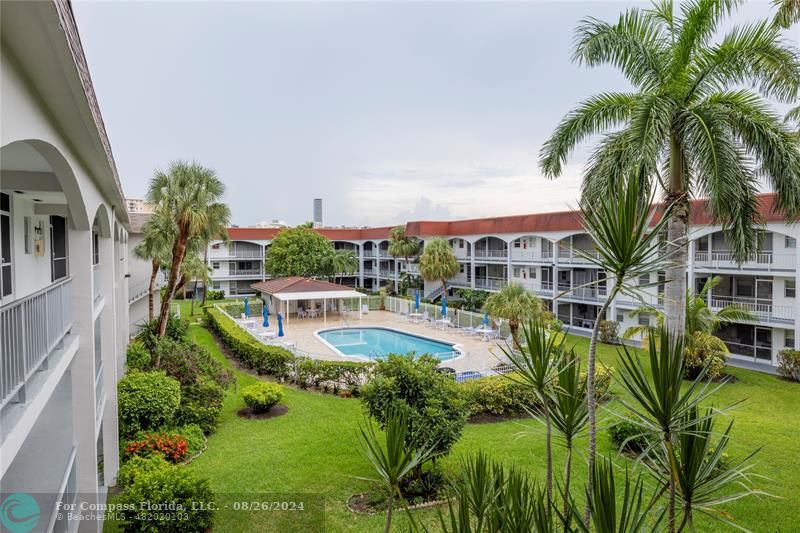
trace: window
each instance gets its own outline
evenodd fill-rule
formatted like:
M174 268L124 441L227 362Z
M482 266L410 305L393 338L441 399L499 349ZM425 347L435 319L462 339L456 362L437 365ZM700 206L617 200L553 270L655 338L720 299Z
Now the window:
M464 248L464 243L466 242L462 239L459 239L459 248L462 249Z
M23 220L24 242L24 254L32 254L31 231L31 216L24 216Z
M616 314L616 320L618 323L622 323L624 320L624 313L618 311Z
M218 262L212 262L212 269L217 270L220 268L220 263Z
M520 277L520 268L516 267L513 270L513 277L518 278Z
M68 276L68 246L66 218L59 216L50 216L51 263L51 281L55 282Z
M796 284L795 280L791 279L786 279L784 285L784 294L786 298L795 298L796 292Z
M516 240L513 242L514 248L521 248L521 240Z
M212 282L212 289L215 290L219 290L220 288L220 282L216 281Z
M794 349L795 338L794 331L790 330L786 330L785 335L785 339L784 346L785 348Z
M796 248L796 238L794 238L789 236L785 236L785 248L789 248L794 249Z
M211 248L214 250L216 250L220 249L220 243L214 243L216 244L212 244Z
M99 233L93 230L92 235L92 255L93 265L99 264Z
M639 276L638 281L639 286L643 286L649 284L650 280L650 278L649 274L643 274Z
M641 326L650 326L650 317L647 313L643 313L638 315L638 324Z
M11 229L10 196L4 193L0 193L0 297L4 297L12 294L12 262Z

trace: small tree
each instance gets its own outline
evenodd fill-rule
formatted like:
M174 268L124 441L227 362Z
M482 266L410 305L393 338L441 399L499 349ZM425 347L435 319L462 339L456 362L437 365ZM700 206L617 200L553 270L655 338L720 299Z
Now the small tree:
M439 360L429 356L416 357L410 355L391 355L377 363L370 381L361 388L361 399L368 415L376 419L382 430L386 428L390 408L404 413L408 421L408 432L406 436L406 445L409 449L418 451L426 448L430 442L435 443L431 451L431 457L440 457L448 454L461 435L467 419L467 409L454 381L436 370ZM421 463L416 468L416 478L421 476Z
M458 274L460 269L458 261L454 254L448 241L442 238L435 238L428 242L425 246L421 257L419 270L422 277L427 281L441 281L443 293L446 291L448 279Z
M396 258L401 257L405 259L406 264L410 262L410 258L416 256L420 250L420 243L416 238L405 235L405 226L401 225L393 228L390 234L389 249L388 247L389 254Z
M331 241L313 229L302 226L280 231L273 240L265 261L265 272L273 278L292 276L313 277L329 277L332 270L334 251Z
M140 259L151 261L151 272L148 289L148 320L153 321L155 314L154 307L155 287L156 279L160 270L169 266L171 262L171 247L174 240L174 225L173 221L166 216L164 212L155 212L145 223L142 229L143 239L134 249L133 254Z
M519 350L519 330L520 324L539 315L542 310L542 304L539 298L526 289L519 283L511 282L502 287L500 291L489 295L484 303L483 310L491 315L508 319L511 334L515 348Z
M463 309L468 311L477 312L482 309L489 295L489 292L480 290L470 289L458 289L458 295L461 299L463 303Z

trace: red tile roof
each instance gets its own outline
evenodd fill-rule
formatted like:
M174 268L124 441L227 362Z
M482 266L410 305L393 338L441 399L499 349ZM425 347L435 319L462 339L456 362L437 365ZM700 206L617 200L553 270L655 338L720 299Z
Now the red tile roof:
M355 290L351 287L337 284L321 280L301 277L285 277L259 282L250 286L260 292L268 294L289 293L325 292L330 291L350 291Z
M406 234L415 237L522 233L535 233L561 231L580 231L582 228L578 214L574 211L560 211L556 212L448 221L411 221L406 224ZM388 239L392 226L369 228L323 228L315 230L332 240L353 240ZM281 229L245 228L228 228L228 235L233 240L271 240ZM764 222L781 222L787 219L776 210L776 193L766 193L758 196L760 211ZM713 223L713 219L707 209L707 200L692 200L691 223L695 225L704 225Z

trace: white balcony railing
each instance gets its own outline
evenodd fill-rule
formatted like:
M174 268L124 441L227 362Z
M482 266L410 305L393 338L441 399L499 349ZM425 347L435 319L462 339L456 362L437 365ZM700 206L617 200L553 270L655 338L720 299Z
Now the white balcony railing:
M481 259L500 260L508 258L508 251L504 249L505 250L480 249L476 249L474 254L476 259Z
M550 262L552 259L552 252L550 251L529 250L517 249L513 249L511 255L512 261L527 262Z
M508 281L504 278L476 278L475 283L475 287L478 288L492 290L498 290L502 288Z
M788 271L794 270L796 266L796 258L795 254L777 254L770 252L763 252L752 254L748 257L746 261L740 264L736 262L733 252L727 251L712 251L711 253L704 251L697 251L694 256L695 266L714 269L714 268L743 270Z
M626 307L640 307L645 305L659 309L663 307L664 299L663 295L657 295L644 292L636 295L624 294L619 294L616 298L616 302Z
M576 264L594 264L586 256L597 258L600 256L596 250L588 250L568 249L559 249L558 254L558 259L559 263Z
M72 326L71 305L71 279L65 279L22 299L10 303L0 308L0 377L0 408L9 402L24 386L27 381L59 343Z
M229 257L240 259L262 258L264 254L262 249L235 249L230 251Z
M93 298L95 302L100 298L101 294L101 272L100 263L92 265L92 284Z
M794 324L795 316L794 306L773 305L771 301L749 299L740 297L718 296L712 294L710 302L710 308L717 310L732 305L736 306L753 314L757 321L761 322L785 324Z
M578 287L572 287L568 284L558 283L558 293L564 293L562 297L587 301L600 302L605 301L608 295L607 288L602 286Z
M234 277L257 276L261 276L262 272L258 267L254 269L231 269L229 272L229 276Z
M526 289L539 295L552 297L553 289L552 282L512 278L511 282L519 283L525 287Z
M363 253L363 257L368 258L372 258L376 257L376 252L373 250L364 250Z

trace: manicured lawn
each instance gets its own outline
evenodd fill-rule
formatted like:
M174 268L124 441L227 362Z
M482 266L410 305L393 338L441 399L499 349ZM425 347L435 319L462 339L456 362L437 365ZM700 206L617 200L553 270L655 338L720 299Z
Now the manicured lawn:
M208 450L190 466L199 473L209 476L217 493L283 493L287 496L272 499L292 499L288 495L317 494L325 499L326 531L376 531L382 528L384 516L352 515L344 504L349 495L370 490L371 484L355 477L373 477L368 464L358 451L355 434L358 423L364 420L358 399L345 399L286 387L285 403L290 411L282 417L263 420L248 420L237 417L236 411L244 405L235 391L228 392L218 431L210 437ZM757 481L759 488L782 498L749 498L723 506L740 525L754 531L797 531L796 511L800 506L800 455L797 448L800 441L800 386L764 374L729 368L737 383L724 385L715 397L715 405L722 406L747 398L746 402L734 411L735 422L731 450L735 456L763 446L756 458L756 473L766 477ZM540 479L544 478L544 438L541 424L533 419L492 424L468 425L453 452L443 463L446 470L456 472L460 457L472 451L485 450L492 456L527 469ZM245 515L225 514L225 520L215 523L214 532L252 530L299 531L298 514L283 512L261 516L257 525ZM200 326L191 326L192 338L224 360L211 334ZM618 367L616 349L610 346L600 346L598 357L609 366ZM622 408L618 399L603 406L600 423L607 426L611 419L607 410ZM574 471L575 486L581 487L587 473L579 459ZM702 518L696 524L701 531L726 529L715 522ZM614 454L605 432L600 431L599 453ZM238 388L254 382L257 378L237 371ZM589 344L586 339L571 337L580 352L585 354ZM406 517L401 512L393 530L406 531ZM426 511L418 513L426 522L434 521L436 511ZM563 463L563 451L556 446L555 464L559 469ZM617 456L614 461L623 466L631 461ZM586 438L578 446L585 448Z

